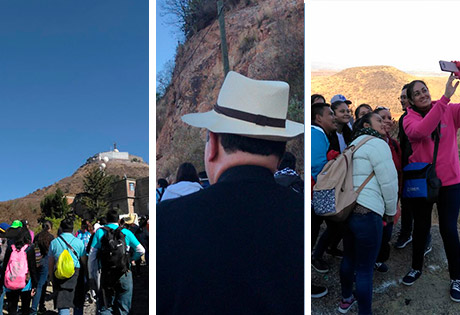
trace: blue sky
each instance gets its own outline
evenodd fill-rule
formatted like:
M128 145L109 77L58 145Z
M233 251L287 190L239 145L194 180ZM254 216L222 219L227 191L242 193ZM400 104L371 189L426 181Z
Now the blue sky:
M0 118L0 161L2 176L0 182L0 201L21 197L70 175L92 155L112 149L115 141L119 150L140 156L148 163L148 78L149 55L148 50L148 23L149 19L148 0L129 1L123 0L73 1L53 0L21 1L0 1L0 104L2 110Z
M159 73L164 67L165 63L174 58L177 44L181 36L178 27L171 23L174 19L172 15L162 16L164 11L161 7L162 0L157 0L156 3L156 66L156 72Z

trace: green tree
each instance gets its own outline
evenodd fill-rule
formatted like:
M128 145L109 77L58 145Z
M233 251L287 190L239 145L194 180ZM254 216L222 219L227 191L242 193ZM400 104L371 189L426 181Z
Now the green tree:
M101 170L97 167L92 168L84 179L84 191L85 195L82 199L82 203L86 208L91 217L91 220L104 216L109 209L109 197L112 191L112 184L116 178L107 175Z
M62 218L68 215L71 209L66 200L64 193L58 188L55 193L50 194L46 195L40 203L41 213L42 211L42 217L58 218Z

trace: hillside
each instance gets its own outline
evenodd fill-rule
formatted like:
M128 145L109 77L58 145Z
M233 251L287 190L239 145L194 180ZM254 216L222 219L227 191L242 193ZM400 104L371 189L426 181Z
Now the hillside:
M83 165L79 168L70 176L66 177L59 181L49 186L38 189L24 197L2 202L0 202L0 222L11 222L15 219L22 219L27 218L33 227L36 225L37 220L40 215L40 202L45 195L55 192L58 187L66 194L74 195L83 191L83 181L84 177L91 168L98 165L94 163L90 163ZM117 175L121 178L125 175L132 178L139 178L149 176L149 165L143 162L135 162L120 160L109 160L106 164L105 172L109 175Z
M156 114L157 139L156 144L156 170L158 177L174 177L177 167L184 162L192 162L199 171L204 170L203 157L205 138L204 132L183 123L179 117L187 113L209 111L217 100L218 93L224 79L220 41L220 33L218 25L215 20L211 25L201 30L177 48L175 63L171 84L162 98L157 101ZM301 117L298 121L303 119L304 73L303 65L304 61L304 5L302 0L244 0L234 7L225 10L225 23L230 69L255 79L278 80L289 82L291 89L290 97L301 101ZM298 156L298 165L303 165L303 137L291 142L288 148Z
M334 94L342 94L352 101L353 109L360 104L365 103L370 105L374 108L380 106L389 107L394 117L397 118L403 113L398 98L403 85L417 79L423 80L429 87L433 100L440 98L444 92L447 75L444 77L423 77L410 75L393 67L387 66L369 66L367 67L361 67L349 68L329 76L324 75L323 71L320 76L312 73L311 90L311 94L319 93L325 96L328 102ZM452 101L456 102L460 102L460 97L458 93L453 97Z

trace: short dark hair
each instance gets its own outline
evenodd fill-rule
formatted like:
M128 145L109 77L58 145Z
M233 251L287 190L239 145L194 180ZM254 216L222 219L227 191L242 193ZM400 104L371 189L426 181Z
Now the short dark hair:
M319 94L315 94L311 95L311 105L315 104L316 102L314 101L318 98L322 98L323 99L323 103L326 103L326 100L323 95Z
M409 83L405 84L402 88L401 91L406 90L408 89L409 85Z
M280 158L282 157L285 151L286 143L285 141L275 141L262 139L252 138L235 134L229 134L223 133L219 134L220 142L224 149L226 153L233 153L237 151L247 152L248 153L265 156L274 155Z
M107 223L113 223L118 222L119 218L118 212L115 210L109 210L106 215L106 219Z
M72 218L66 218L61 221L60 227L63 232L71 232L73 231L74 221Z
M45 220L42 224L42 229L46 231L47 231L51 230L53 225L51 221L47 220Z
M280 165L278 169L281 170L287 168L287 167L293 170L295 170L296 166L296 158L293 154L289 152L285 152L282 158Z
M364 128L364 123L368 123L371 124L371 117L377 113L374 112L369 112L356 121L353 126L353 131L352 138L355 138L356 134L362 129Z
M160 187L165 188L168 186L168 183L166 179L162 178L159 178L157 182Z
M189 163L185 162L187 163L182 163L179 167L176 176L176 183L183 181L196 182L200 183L199 182L199 178L196 169L192 163Z
M428 90L428 88L425 82L421 80L414 80L408 84L407 91L407 97L410 102L412 106L416 107L413 102L413 90L416 83L420 83L423 84Z
M314 122L316 119L316 115L318 115L322 116L324 112L324 108L327 107L331 108L329 107L331 106L327 103L316 103L311 106L311 120Z

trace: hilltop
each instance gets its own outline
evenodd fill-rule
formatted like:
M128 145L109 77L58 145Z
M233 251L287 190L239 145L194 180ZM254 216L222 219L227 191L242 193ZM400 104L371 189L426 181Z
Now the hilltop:
M311 88L311 94L319 93L325 96L328 102L336 94L342 94L353 102L352 107L353 109L360 104L366 103L372 106L372 108L382 106L390 108L394 118L398 118L402 113L401 105L398 99L401 89L403 85L417 79L422 80L427 84L433 99L434 100L440 98L444 92L445 85L448 74L444 77L432 76L417 76L411 75L391 66L368 66L349 68L328 76L326 71L312 73ZM460 102L460 96L454 95L452 102Z
M11 222L15 219L20 219L27 218L32 226L35 226L40 215L40 201L48 194L54 193L59 188L67 195L75 195L83 191L83 180L88 171L94 167L98 167L98 163L92 163L88 161L77 169L71 176L66 177L51 185L38 189L24 197L2 202L0 202L0 222ZM149 176L149 165L138 158L135 157L129 160L109 160L106 164L105 172L109 175L116 175L121 178L125 176L136 179Z

